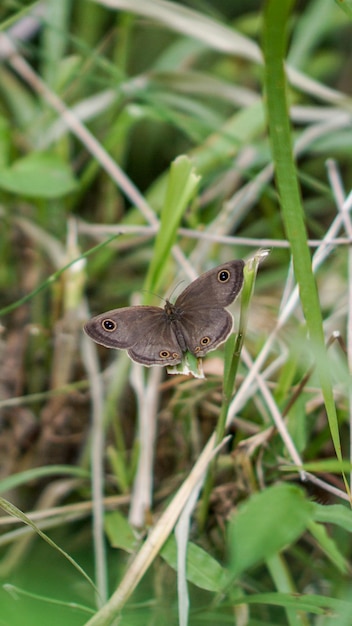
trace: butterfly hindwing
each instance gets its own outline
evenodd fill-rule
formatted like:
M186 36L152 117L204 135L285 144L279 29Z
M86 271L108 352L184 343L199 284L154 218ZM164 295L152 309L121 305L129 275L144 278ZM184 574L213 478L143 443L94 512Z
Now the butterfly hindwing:
M233 325L233 317L225 308L214 308L203 310L199 313L196 321L193 315L184 314L183 334L189 351L193 353L195 356L202 357L225 341L231 332ZM208 321L211 315L212 321Z

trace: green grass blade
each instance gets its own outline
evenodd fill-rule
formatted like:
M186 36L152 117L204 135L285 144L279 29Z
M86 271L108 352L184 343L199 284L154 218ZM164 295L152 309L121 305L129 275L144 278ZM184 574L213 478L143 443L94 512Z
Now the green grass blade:
M336 4L345 12L348 17L352 19L352 0L335 0Z
M284 58L286 46L286 27L292 4L291 0L269 1L265 4L263 44L265 60L265 84L268 120L272 153L286 234L291 246L295 275L299 287L301 303L307 326L311 349L315 357L331 433L337 457L342 460L341 446L337 418L328 366L328 359L325 347L322 317L316 283L313 273L305 226L305 218L293 155L291 130L288 110L286 78L284 68Z
M192 162L185 156L180 156L171 165L165 201L161 214L161 221L159 230L156 238L152 260L149 267L145 285L145 290L151 292L157 293L161 286L166 268L166 263L171 249L176 239L178 227L185 211L196 190L200 177L195 174ZM147 294L147 301L151 295Z
M45 466L37 467L7 476L0 481L0 493L5 493L20 486L43 477L47 478L50 476L66 475L77 478L88 480L90 475L87 471L78 467L63 465L54 465L50 466Z
M74 265L80 263L84 259L107 245L117 237L117 235L113 235L113 236L95 246L67 264L52 274L35 289L20 299L0 310L0 316L7 314L29 301L40 292L51 285L68 269Z
M13 504L1 497L0 498L0 507L9 515L18 519L30 527L45 541L54 549L56 550L73 565L74 568L80 573L97 593L97 589L93 582L86 572L78 564L70 555L61 548L49 537L26 515Z
M42 595L31 592L14 585L8 583L3 585L3 589L10 594L13 598L17 600L21 597L25 597L41 603L49 604L54 606L67 608L69 612L78 611L89 615L94 614L94 610L87 606L73 602L67 602L59 600Z

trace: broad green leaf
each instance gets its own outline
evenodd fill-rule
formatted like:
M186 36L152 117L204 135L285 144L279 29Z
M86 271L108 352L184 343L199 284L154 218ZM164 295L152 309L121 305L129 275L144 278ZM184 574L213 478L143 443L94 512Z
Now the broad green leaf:
M267 559L299 538L308 526L313 514L313 505L305 497L303 493L299 488L289 485L276 485L254 495L240 507L238 511L233 517L230 524L228 536L230 555L230 566L233 574L237 575L250 567Z
M25 157L14 162L11 167L0 170L0 189L20 195L43 198L54 198L61 197L76 190L78 184L67 164L54 154L44 153L33 153Z
M135 551L137 543L137 540L132 528L123 514L118 511L114 511L106 514L104 519L105 529L111 545L115 548L120 548L131 553Z
M187 579L198 587L209 591L220 592L229 580L230 576L229 572L224 568L211 556L204 550L195 544L189 542L187 548ZM177 570L177 548L174 536L171 536L161 551L161 555L165 560L173 569Z

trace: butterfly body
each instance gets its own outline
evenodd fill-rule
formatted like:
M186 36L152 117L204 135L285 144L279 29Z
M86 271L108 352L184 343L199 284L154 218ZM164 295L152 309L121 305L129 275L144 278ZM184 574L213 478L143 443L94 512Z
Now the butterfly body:
M238 260L226 263L203 274L189 285L178 297L174 304L167 300L164 308L149 306L134 306L112 310L98 316L87 322L84 328L85 332L96 342L107 347L126 349L131 359L146 366L157 365L175 365L181 362L183 354L188 351L198 357L202 357L225 341L233 327L233 316L224 308L231 304L242 288L244 261Z

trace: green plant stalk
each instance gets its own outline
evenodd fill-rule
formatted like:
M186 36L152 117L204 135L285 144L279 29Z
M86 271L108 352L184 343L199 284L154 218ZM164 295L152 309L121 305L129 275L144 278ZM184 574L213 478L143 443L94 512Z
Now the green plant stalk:
M240 312L239 329L237 334L233 335L234 339L226 346L224 372L223 398L220 415L217 425L216 432L216 446L221 442L225 434L227 416L230 403L232 399L234 386L239 364L240 356L243 345L247 327L249 307L253 292L258 265L258 259L254 259L244 266L244 282L241 294L241 305Z
M241 295L241 303L239 329L237 334L232 334L226 344L225 355L224 373L223 396L219 419L218 420L216 430L216 446L220 444L224 437L226 429L229 406L233 396L233 391L239 363L240 356L246 332L249 307L254 288L255 279L260 258L259 255L245 265L244 272L244 283ZM214 483L214 477L216 466L216 458L211 463L204 485L202 499L198 516L198 521L200 529L204 528L209 507L209 502Z
M291 130L288 110L287 93L287 85L284 67L284 56L286 48L286 28L293 2L289 0L267 0L264 13L263 46L265 61L264 78L269 132L277 186L282 210L282 215L287 237L290 243L295 275L299 288L301 303L307 326L311 349L315 356L317 369L321 385L331 433L337 458L342 461L342 456L337 417L330 377L327 365L328 361L325 345L321 312L316 283L312 270L310 253L307 243L304 211L302 205L296 169L293 156ZM345 479L346 490L349 489Z
M290 571L283 554L278 553L266 559L266 565L274 582L279 593L297 594L297 590L291 576ZM306 616L295 609L290 607L286 607L285 610L286 615L289 626L308 626L309 623Z

